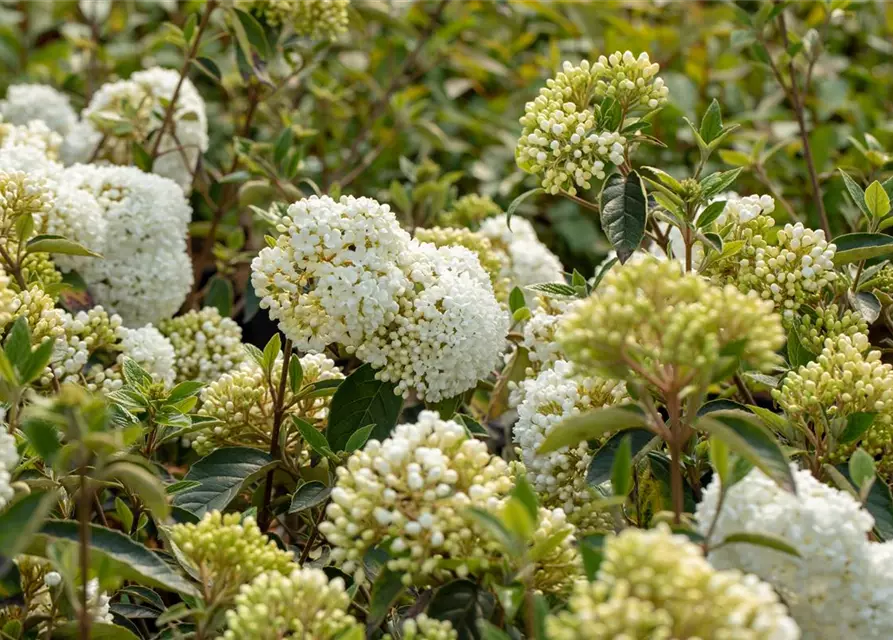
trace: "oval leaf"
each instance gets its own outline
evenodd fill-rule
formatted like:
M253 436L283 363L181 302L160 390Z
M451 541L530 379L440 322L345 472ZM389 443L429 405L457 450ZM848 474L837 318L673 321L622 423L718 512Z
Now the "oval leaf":
M834 239L834 244L838 247L832 262L837 266L887 255L893 254L893 237L885 234L860 232L842 235Z
M613 174L606 179L601 195L601 226L614 249L620 262L624 263L639 246L644 236L647 209L645 194L641 179L636 172L632 171L625 177L620 174Z
M195 463L183 480L199 482L197 486L178 493L173 500L173 505L201 517L208 511L225 509L241 490L246 483L261 476L271 469L275 464L268 453L255 449L244 447L231 447L217 450Z
M26 248L28 253L49 253L69 255L102 258L100 254L93 252L74 241L67 239L62 236L45 234L36 236L27 242Z
M730 544L743 543L761 546L773 549L796 557L800 557L799 551L783 538L771 534L752 532L738 532L726 536L720 543L712 548L715 549Z
M293 514L310 508L322 503L327 499L331 492L331 487L327 487L320 482L316 481L311 481L300 486L294 493L288 513Z
M540 454L552 452L566 446L573 446L583 441L594 440L610 432L622 431L628 429L647 427L646 420L642 413L638 412L631 406L625 407L605 407L567 418L554 427L552 431L548 434L538 450Z
M393 384L375 379L375 370L368 364L364 364L343 380L332 398L326 434L330 448L334 451L343 451L351 437L358 430L371 424L375 425L370 437L380 440L385 439L396 424L403 404L403 398L395 393Z

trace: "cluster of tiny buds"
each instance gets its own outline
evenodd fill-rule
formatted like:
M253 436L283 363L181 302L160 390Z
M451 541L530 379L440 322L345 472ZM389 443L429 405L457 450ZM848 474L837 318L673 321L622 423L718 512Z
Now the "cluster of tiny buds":
M651 62L648 53L642 52L637 58L629 51L622 53L618 51L606 57L601 55L597 62L592 65L592 72L598 78L594 90L597 98L612 97L629 110L637 108L648 109L655 109L667 102L669 91L662 78L656 76L660 69L659 64Z

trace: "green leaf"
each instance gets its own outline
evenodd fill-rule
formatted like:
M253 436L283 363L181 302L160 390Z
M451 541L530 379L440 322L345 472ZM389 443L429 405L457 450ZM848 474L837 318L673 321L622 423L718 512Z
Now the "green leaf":
M364 426L375 424L371 437L379 440L385 440L397 422L403 403L402 397L394 393L394 384L375 379L375 370L368 364L364 364L343 380L331 400L326 437L332 451L342 451L353 434Z
M519 474L517 478L511 494L527 511L529 517L535 522L538 518L538 499L533 489L527 480L525 475Z
M833 241L837 248L833 261L835 266L840 266L846 264L883 256L893 254L893 236L877 233L858 232L839 236Z
M165 486L165 493L168 495L174 495L183 491L200 486L201 483L197 481L193 481L181 480L182 481L177 481Z
M782 537L766 533L750 532L737 532L727 536L719 543L711 548L711 551L730 544L750 544L770 548L795 557L800 557L799 551Z
M516 197L510 204L506 212L506 223L510 230L511 227L511 219L517 209L523 201L532 196L546 192L542 187L529 190Z
M479 586L473 582L463 579L459 579L448 583L438 589L427 608L427 615L439 620L449 620L461 639L473 638L479 640L480 634L477 621L482 618L486 618L485 611L487 605L483 599L484 595Z
M447 420L452 419L461 407L464 398L464 394L458 394L455 396L444 399L435 403L426 402L425 405L427 409L438 412L442 420Z
M195 381L185 381L176 385L171 391L167 400L169 404L175 404L198 394L204 386L203 382Z
M511 640L512 637L495 625L483 619L479 619L477 622L481 640Z
M858 412L848 415L846 421L846 425L837 440L842 444L847 444L858 441L862 436L873 424L877 414L873 412Z
M626 433L622 437L616 451L612 467L612 471L611 480L613 493L617 496L624 496L628 495L632 482L631 465L632 467L631 438L630 434Z
M91 251L78 243L58 235L43 234L36 236L27 242L26 249L27 253L47 253L91 257L102 258L100 254Z
M371 627L377 627L384 620L391 608L406 588L402 580L402 572L393 572L386 568L377 575L371 589L371 599L366 623Z
M20 374L22 370L27 369L31 355L31 337L26 316L19 316L15 321L6 340L5 349L5 353L9 361Z
M866 190L864 197L866 206L871 214L876 218L881 218L891 211L890 199L883 186L875 179Z
M656 167L647 166L642 168L654 174L662 184L675 194L678 194L682 189L681 183L668 173Z
M601 534L591 534L582 538L579 547L584 567L585 573L589 581L595 581L597 577L598 571L603 558L603 550L605 539L605 535Z
M192 64L196 66L200 70L211 78L220 83L222 78L221 72L217 64L212 59L205 57L199 57L192 60Z
M374 423L361 428L352 434L345 445L345 451L351 453L363 447L370 437L371 433L375 426Z
M463 424L471 437L489 437L489 431L476 420L470 416L463 414L456 414L453 419L461 424Z
M288 380L289 388L294 395L300 391L303 381L303 369L300 360L297 356L293 355L289 358L288 375Z
M759 423L753 415L740 411L731 410L714 412L699 418L694 427L707 433L712 437L719 437L728 445L729 449L760 469L787 491L796 492L793 478L788 461L780 445L773 435Z
M55 491L43 492L36 491L16 499L0 512L0 576L2 573L4 559L11 559L24 550L29 544L32 537L40 528L55 506L59 495Z
M115 461L108 465L103 473L103 478L117 480L130 491L136 494L156 519L164 521L168 516L170 511L167 501L167 494L164 486L160 479L152 474L145 468L137 464L125 461Z
M93 621L90 627L90 640L140 640L140 636L125 627L110 623ZM80 638L80 626L78 622L68 622L53 630L53 638L67 639L76 640Z
M573 446L583 441L594 440L610 432L636 428L643 428L647 426L644 415L630 406L614 406L600 408L567 418L553 428L538 449L538 453L542 454L552 452L566 446Z
M198 593L189 581L152 551L121 533L91 523L89 530L91 556L94 562L103 562L108 569L121 579L129 580L145 586L162 588L197 598ZM47 547L52 543L62 543L75 547L80 540L79 523L74 521L50 520L32 538L26 552L46 558Z
M697 228L702 229L706 228L714 222L721 214L728 202L724 201L717 201L710 204L701 212L697 219L696 224Z
M232 284L226 279L216 275L211 279L208 290L202 304L207 307L215 307L223 318L229 318L231 314L232 310L234 296Z
M717 100L713 99L702 119L700 126L699 133L702 139L708 144L714 140L722 131L723 127L722 122L721 108Z
M882 478L878 478L871 486L869 491L863 502L864 507L875 519L874 531L881 541L893 540L893 496L889 487ZM838 472L842 475L845 481L852 482L847 466L842 464L834 468L826 465L826 469Z
M702 194L703 198L707 199L728 189L735 181L744 168L739 167L728 171L714 173L705 177L700 184L702 188Z
M709 438L710 452L710 459L724 489L728 487L730 468L729 451L728 447L722 439L718 438Z
M609 176L604 184L601 195L601 226L606 236L615 250L622 265L641 244L644 234L647 211L645 192L641 179L635 171L631 171L626 177L616 173Z
M544 294L548 297L567 298L577 298L577 293L573 286L563 283L553 282L529 285L525 288L529 290Z
M874 460L870 454L860 447L851 456L848 465L849 477L856 487L860 489L865 486L866 483L874 480L876 476L876 469Z
M871 212L866 203L865 191L845 172L841 168L839 171L843 179L845 187L851 198L858 207L866 216L871 217Z
M282 344L279 332L273 334L264 348L262 359L262 368L269 378L276 360L280 353Z
M254 59L250 54L252 50L256 52L265 60L269 55L269 47L262 27L253 16L246 12L238 9L232 9L236 15L241 29L236 28L237 36L248 60ZM250 46L246 48L241 38L243 34ZM232 26L237 27L236 22Z
M49 464L53 463L56 455L61 447L61 435L57 426L49 421L37 416L27 416L22 425L22 430L29 444L40 457L44 461Z
M293 139L293 131L291 127L285 127L276 140L274 147L274 163L278 166L280 165L288 152L291 146Z
M147 387L152 384L152 378L150 374L131 358L125 357L122 369L125 380L129 385L142 389Z
M314 452L323 457L333 457L334 453L330 447L324 435L313 425L307 421L293 414L292 421L298 429L303 439Z
M610 271L619 260L615 257L603 262L596 270L592 280L591 287L592 291L596 290L603 279Z
M296 490L293 496L288 513L293 514L316 506L326 501L331 493L332 489L317 481L311 481L303 484Z
M807 364L815 359L815 355L804 347L794 327L788 331L787 344L787 353L789 365L793 368L797 368Z
M509 308L512 313L526 306L526 302L522 291L519 287L515 286L512 290L509 297Z
M631 437L631 454L634 456L647 446L656 436L648 429L636 428L623 431L613 435L595 452L587 468L586 481L589 486L598 486L608 481L611 477L614 461L623 438L627 436Z
M200 483L197 487L178 493L173 500L173 505L201 517L208 511L223 510L238 494L247 483L262 476L276 465L268 453L247 447L220 448L193 464L184 479Z

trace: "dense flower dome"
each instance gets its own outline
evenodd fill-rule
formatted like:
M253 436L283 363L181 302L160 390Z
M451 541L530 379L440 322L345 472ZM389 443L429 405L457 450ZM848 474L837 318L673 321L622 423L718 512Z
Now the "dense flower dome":
M353 631L363 635L362 626L347 611L351 601L345 589L344 581L339 578L329 580L323 570L312 568L302 568L294 564L290 573L273 571L260 574L252 582L243 585L235 599L235 608L226 611L226 628L219 640L276 640L291 639L336 640Z
M627 400L624 384L593 377L575 376L569 363L559 360L551 368L545 369L535 378L521 382L523 399L518 408L518 420L512 431L514 441L517 446L529 480L545 506L561 508L576 527L584 533L613 528L613 519L609 513L600 512L590 506L601 496L586 483L586 475L593 451L585 440L573 448L566 447L548 454L538 454L538 449L553 428L567 418L597 408Z
M728 544L712 551L709 556L710 563L721 569L732 568L755 574L772 585L788 605L806 640L828 640L851 637L879 640L888 637L893 620L893 569L878 560L889 559L889 546L867 541L875 521L853 496L816 480L810 472L793 468L797 494L787 492L759 470L753 470L742 480L728 488L718 518L720 483L715 479L706 489L696 511L699 532L705 535L716 518L712 540L720 541L730 534L742 532L762 533L781 537L799 551L799 558L765 546L742 544Z
M546 623L550 638L557 640L616 640L620 638L664 639L681 638L736 638L752 640L799 640L800 630L771 586L755 577L733 570L717 571L705 560L699 547L683 535L672 533L664 523L652 531L630 528L605 540L602 559L595 582L580 581L569 601L569 610L550 615Z
M48 85L34 84L15 84L8 87L5 99L0 100L0 119L15 125L26 125L35 119L42 122L50 129L64 137L77 122L77 115L72 107L69 96Z
M548 282L564 282L563 267L558 258L539 240L533 227L530 222L517 216L512 217L510 227L507 223L507 217L503 214L486 219L481 225L480 234L489 239L495 250L504 254L503 262L505 266L503 276L508 279L511 285L521 287ZM536 299L531 293L525 292L529 304Z
M242 329L233 319L222 317L216 307L206 307L200 310L191 310L184 314L160 323L159 328L163 334L169 338L176 353L175 369L177 381L193 380L208 382L218 379L221 375L234 369L244 360L245 353L242 343Z
M180 71L155 67L134 73L129 79L106 83L95 93L82 113L82 120L69 131L64 141L61 153L63 161L68 165L87 162L94 158L124 165L132 163L132 143L145 144L150 151L156 143L150 135L161 126L166 107L180 81ZM170 128L165 131L152 166L152 172L171 179L186 191L190 191L193 180L192 175L199 157L208 147L208 125L204 101L190 80L186 77L180 86ZM116 135L114 125L123 121L134 123L125 136Z
M107 225L107 237L114 240L106 243L103 258L87 261L81 273L97 303L120 315L127 326L140 326L150 323L157 323L174 315L184 301L192 286L193 278L192 265L186 247L187 227L191 218L191 209L182 191L172 181L154 174L145 173L134 167L77 165L65 170L63 180L92 194L99 204Z

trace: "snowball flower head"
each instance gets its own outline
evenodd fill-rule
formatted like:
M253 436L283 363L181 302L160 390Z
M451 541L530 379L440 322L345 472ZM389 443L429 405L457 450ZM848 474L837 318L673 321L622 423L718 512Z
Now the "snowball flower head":
M579 581L569 603L569 610L548 616L546 623L550 638L557 640L612 640L620 638L734 638L758 640L799 640L800 631L771 587L755 577L732 570L716 571L702 556L700 548L683 535L673 534L664 523L656 529L646 530L630 528L605 540L602 560L595 582Z
M613 268L604 278L598 289L564 320L559 329L559 339L569 357L582 370L625 378L636 375L623 364L628 361L658 380L667 375L666 368L671 367L674 374L688 380L715 370L723 361L723 350L734 343L742 361L757 369L766 369L778 362L777 350L785 339L780 317L772 311L772 305L752 295L744 294L731 285L720 287L696 274L684 271L677 262L647 258L637 263Z
M4 121L17 125L26 125L33 120L40 120L51 130L63 136L77 123L77 115L70 103L70 99L67 95L48 85L36 84L16 84L8 86L6 98L0 101L0 116Z
M562 508L574 525L584 533L612 528L613 519L608 514L597 511L590 505L600 497L586 482L586 475L593 451L585 441L572 448L566 447L548 454L541 454L537 451L548 434L564 419L593 409L623 401L626 397L624 384L595 377L574 376L572 366L564 361L557 361L552 368L543 370L536 378L522 382L524 399L518 407L518 420L512 431L514 441L517 446L529 480L545 506Z
M260 574L251 582L242 586L235 600L235 607L226 612L226 629L217 640L279 640L285 638L312 638L316 640L334 640L352 632L363 636L363 627L354 617L346 612L351 602L341 578L328 579L321 569L293 566L290 572L273 571Z
M319 528L332 546L331 557L346 573L353 573L358 580L365 580L364 555L372 546L383 545L391 551L387 568L402 575L405 584L443 583L453 577L479 573L489 568L499 545L483 540L468 513L468 507L497 508L512 486L507 462L489 453L484 442L470 438L464 427L453 421L444 421L434 412L422 411L416 424L399 424L385 441L369 440L363 449L352 454L345 465L336 469L337 478L325 519Z
M171 317L183 303L192 286L193 272L186 245L187 227L191 219L191 209L181 189L170 180L129 167L78 165L65 170L62 180L93 195L100 207L107 226L107 241L102 259L93 259L86 262L81 273L96 301L121 316L127 326L141 326Z
M436 247L427 243L413 243L401 257L411 286L400 300L400 309L391 323L382 327L356 350L357 357L377 368L376 378L396 383L396 392L406 395L414 391L419 398L435 402L458 395L475 386L478 380L490 374L499 362L508 328L508 313L496 301L489 278L474 254L461 246Z
M394 319L400 308L398 300L410 286L409 280L397 264L401 253L406 249L409 238L388 207L370 199L344 196L337 202L330 198L314 196L291 204L277 228L280 234L274 246L263 249L252 263L252 283L259 298L261 307L269 310L270 316L299 350L322 351L327 345L336 343L355 348L381 327Z
M4 122L0 118L0 150L4 153L19 153L31 149L33 159L41 158L45 161L55 161L59 159L60 149L62 142L61 136L50 128L43 122L39 120L31 120L25 124L17 125L12 123Z
M223 374L232 370L242 362L245 354L242 344L242 329L233 319L222 317L216 307L206 307L198 311L191 310L181 316L160 322L159 328L169 339L176 353L175 369L177 382L188 380L210 382L217 379Z
M0 430L0 510L1 512L4 508L13 497L15 492L11 486L12 474L19 461L15 438L4 429Z
M754 469L744 479L729 487L711 539L718 541L733 533L752 532L779 536L799 550L800 558L766 547L743 544L724 545L710 553L709 561L718 568L735 568L756 575L770 583L782 596L807 639L824 640L852 637L878 640L888 637L893 619L893 579L889 567L882 567L874 560L885 545L869 542L867 536L874 524L873 519L851 495L816 480L809 471L796 469L792 464L797 494L787 492L759 470ZM705 535L716 517L719 506L720 482L715 478L706 489L696 511L698 530Z
M98 152L98 158L117 164L132 164L133 144L140 144L152 151L155 145L155 139L170 101L181 79L179 71L155 67L132 74L129 79L107 83L101 86L82 113L83 122L71 130L66 138L62 151L63 161L67 164L86 162ZM173 180L185 191L191 191L192 175L199 157L208 147L207 119L204 101L190 80L186 78L180 85L170 125L165 130L152 166L152 172ZM132 123L126 134L119 134L121 121Z
M121 354L118 359L122 367L125 358L131 358L151 375L156 380L169 385L173 384L175 376L174 366L175 354L172 344L159 330L150 324L138 329L131 329L125 328L121 341Z
M218 421L191 434L192 445L199 455L207 455L219 447L232 446L248 446L269 449L275 404L261 368L252 360L248 360L233 370L221 375L202 390L200 415L214 418ZM299 417L320 428L325 425L331 396L302 399L292 404L294 397L289 388L286 393L285 403L290 406L287 415ZM302 386L323 380L337 380L344 377L333 361L321 354L308 354L300 358L303 375ZM291 455L302 444L298 433L294 431L284 445L286 453ZM274 388L278 388L282 367L282 357L274 363L272 374Z
M203 569L206 576L222 589L235 589L266 572L276 572L288 576L294 567L294 554L282 550L261 531L253 518L243 518L239 513L222 514L218 511L210 511L197 523L177 524L170 528L170 539L179 549L187 561L197 568Z

